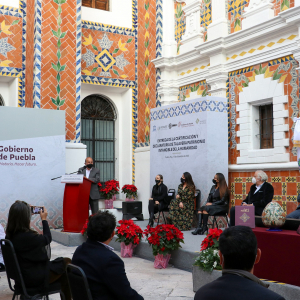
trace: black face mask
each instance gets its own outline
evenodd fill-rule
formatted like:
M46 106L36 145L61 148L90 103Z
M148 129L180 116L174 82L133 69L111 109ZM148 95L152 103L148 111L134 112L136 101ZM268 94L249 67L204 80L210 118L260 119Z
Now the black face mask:
M157 186L160 182L160 180L155 180Z
M185 179L181 178L180 179L181 183L185 183Z
M93 164L87 164L86 167L90 169L93 167Z
M213 184L217 184L217 181L214 179L212 180Z

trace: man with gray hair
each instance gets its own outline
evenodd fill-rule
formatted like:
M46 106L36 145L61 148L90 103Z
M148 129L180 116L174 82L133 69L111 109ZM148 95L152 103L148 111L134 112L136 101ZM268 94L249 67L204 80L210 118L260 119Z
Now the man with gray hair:
M250 191L246 198L242 203L243 206L255 206L255 215L261 216L263 211L267 204L271 202L273 198L274 193L274 189L272 185L267 182L268 178L267 174L261 170L257 170L254 175L252 179L253 184L250 189ZM230 211L230 226L235 226L235 207L232 207Z

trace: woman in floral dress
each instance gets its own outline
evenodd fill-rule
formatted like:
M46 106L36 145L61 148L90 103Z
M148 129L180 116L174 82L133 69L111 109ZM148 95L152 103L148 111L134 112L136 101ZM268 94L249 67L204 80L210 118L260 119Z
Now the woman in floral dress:
M195 186L190 173L186 172L181 176L181 183L178 187L178 193L175 199L171 201L169 215L173 225L175 225L179 230L186 231L191 229L192 225L194 209Z

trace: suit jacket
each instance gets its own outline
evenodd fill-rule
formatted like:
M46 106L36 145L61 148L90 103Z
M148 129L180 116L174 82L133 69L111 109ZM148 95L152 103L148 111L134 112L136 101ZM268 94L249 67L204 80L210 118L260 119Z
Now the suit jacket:
M246 198L243 202L245 202L248 204L253 204L255 207L255 214L258 215L262 215L262 213L267 204L271 202L273 198L274 193L274 189L272 185L267 182L264 182L264 183L260 189L255 193L256 189L256 184L252 185L250 189L250 191Z
M87 241L77 248L72 259L72 263L83 269L87 277L93 300L143 300L144 298L137 293L134 289L132 289L126 275L123 261L119 257L119 256L98 242L87 239Z
M162 183L159 186L155 185L153 186L151 198L153 198L154 201L159 201L161 204L161 202L165 205L163 206L167 206L171 203L168 203L168 191L167 186Z
M241 276L232 274L224 274L216 280L210 283L205 285L199 289L195 295L194 300L259 300L284 300L283 297L268 289L251 280Z
M100 181L100 170L96 168L92 167L90 171L89 179L93 182L91 186L90 193L90 198L94 200L96 200L100 199L100 195L99 191L98 184ZM86 175L86 170L85 168L81 168L78 170L78 174L83 174L85 177Z
M213 204L209 206L205 206L207 212L211 215L223 214L228 213L229 207L229 193L227 190L221 199L219 191L219 189L216 189L216 185L213 185L210 191L207 201L208 203L212 203Z

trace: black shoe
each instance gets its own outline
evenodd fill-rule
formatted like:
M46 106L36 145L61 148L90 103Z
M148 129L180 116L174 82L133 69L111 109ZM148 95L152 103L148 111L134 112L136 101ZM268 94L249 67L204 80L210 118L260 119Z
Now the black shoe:
M154 223L154 220L153 219L149 219L149 221L148 225L151 227L153 227Z
M203 227L200 234L202 235L206 234L204 233L208 231L208 227L207 226L203 226Z
M6 268L4 267L6 266L1 263L0 264L0 272L5 272Z
M201 234L202 230L202 225L201 227L202 223L202 218L203 220L202 216L203 215L199 213L198 216L198 224L196 229L194 229L196 230L191 233L194 235L196 235Z

